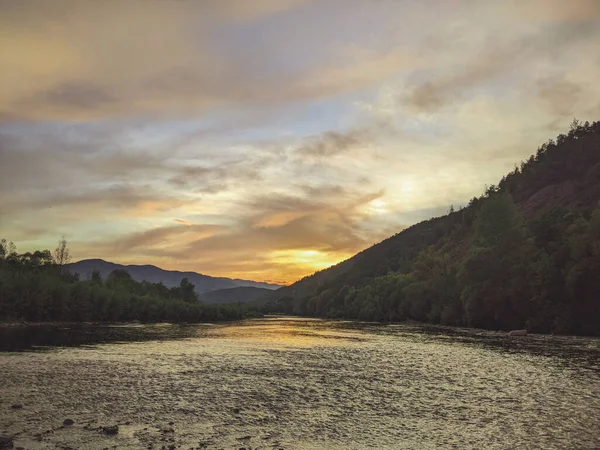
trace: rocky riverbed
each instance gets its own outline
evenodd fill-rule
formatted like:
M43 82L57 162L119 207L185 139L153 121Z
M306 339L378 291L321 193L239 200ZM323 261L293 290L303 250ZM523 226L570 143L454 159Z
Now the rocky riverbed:
M12 437L14 448L37 449L159 449L163 448L208 449L437 449L441 448L480 449L532 448L547 449L593 449L600 446L600 342L596 339L542 336L510 337L501 334L405 325L382 325L286 318L271 318L220 325L188 325L52 327L3 331L0 358L0 434Z

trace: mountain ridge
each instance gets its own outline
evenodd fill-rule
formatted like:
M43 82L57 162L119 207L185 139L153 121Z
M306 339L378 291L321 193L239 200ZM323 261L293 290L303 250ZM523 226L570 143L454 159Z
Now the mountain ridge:
M167 287L177 287L183 278L188 278L189 282L195 285L196 292L200 294L217 290L241 287L252 287L273 290L280 289L280 285L249 280L235 279L224 277L217 277L189 271L167 270L151 264L141 265L126 265L115 263L98 258L90 258L71 263L66 266L72 273L77 273L81 277L86 278L90 276L92 272L98 271L104 279L114 270L124 270L128 272L135 281L146 281L154 283L162 282Z

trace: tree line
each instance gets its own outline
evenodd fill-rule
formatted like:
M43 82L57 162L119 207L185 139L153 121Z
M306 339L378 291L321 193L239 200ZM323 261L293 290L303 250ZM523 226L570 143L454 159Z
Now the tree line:
M137 282L125 270L114 270L104 281L98 272L93 272L88 279L80 280L78 275L70 273L65 267L70 258L66 240L62 238L54 254L48 250L39 250L34 252L18 253L15 244L4 239L0 240L0 321L23 321L114 322L138 321L145 322L197 322L241 319L254 313L241 304L216 305L206 305L199 301L194 285L184 278L178 287L168 288L163 283Z

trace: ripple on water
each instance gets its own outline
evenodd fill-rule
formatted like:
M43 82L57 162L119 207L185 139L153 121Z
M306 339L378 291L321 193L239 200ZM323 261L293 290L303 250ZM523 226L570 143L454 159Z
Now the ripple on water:
M224 325L159 326L72 328L70 334L88 333L87 339L71 338L74 347L52 347L43 352L0 352L0 433L16 434L16 445L28 448L141 448L180 445L184 448L276 448L297 449L338 448L424 449L433 448L541 448L545 449L592 448L599 446L600 412L600 347L595 339L541 336L518 339L466 330L434 329L416 326L391 326L298 319L263 319ZM119 435L106 436L100 427L119 423ZM74 425L65 427L61 424L66 417L74 419ZM10 410L11 403L23 403L23 410Z

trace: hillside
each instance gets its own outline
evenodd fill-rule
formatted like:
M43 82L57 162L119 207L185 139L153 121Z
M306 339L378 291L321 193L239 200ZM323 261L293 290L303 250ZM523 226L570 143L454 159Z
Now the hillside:
M193 272L185 272L165 270L151 265L122 265L109 262L99 259L88 259L67 265L70 272L79 274L81 278L86 279L95 271L99 272L102 278L106 279L111 272L118 269L127 271L136 282L147 281L153 283L158 283L162 282L166 287L177 287L183 278L187 278L189 282L195 285L196 292L200 294L207 292L238 287L252 287L264 289L278 289L280 286L273 284L252 281L209 276Z
M580 332L576 327L584 327L588 333L596 330L600 325L581 324L572 315L597 312L598 304L591 299L584 307L561 304L569 289L580 289L582 295L594 298L597 286L593 281L577 277L588 277L588 266L594 266L596 253L595 219L590 215L600 204L600 122L582 124L574 122L568 134L563 134L541 146L537 152L479 198L473 198L467 207L444 216L421 222L359 253L348 260L280 289L269 296L271 310L291 313L377 320L401 320L406 318L459 325L505 328L529 325L544 331ZM494 283L492 274L479 284L469 285L468 278L475 269L468 264L476 259L475 251L498 253L495 260L478 261L485 266L503 258L508 250L495 247L491 240L503 238L505 230L497 230L498 236L492 238L480 230L488 215L493 217L492 223L514 220L515 225L505 225L515 228L526 255L515 255L523 264L524 274L540 277L538 265L548 264L546 276L553 279L550 286L530 286L528 281L520 280L519 292L506 293L524 304L503 305L504 310L487 311L480 319L468 318L468 299L485 303L486 289ZM529 304L547 295L553 296L551 314L538 320L544 323L538 326L530 320L533 307ZM578 239L585 241L585 255L581 255L571 244ZM567 316L567 324L558 324L560 314ZM444 271L444 280L437 279L436 270ZM509 265L495 268L510 272L513 266ZM498 280L498 284L515 280ZM514 314L514 320L504 317Z
M221 304L242 302L243 303L251 302L262 298L272 292L270 289L261 288L249 286L242 286L244 287L227 288L204 293L200 297L201 301L207 304Z

